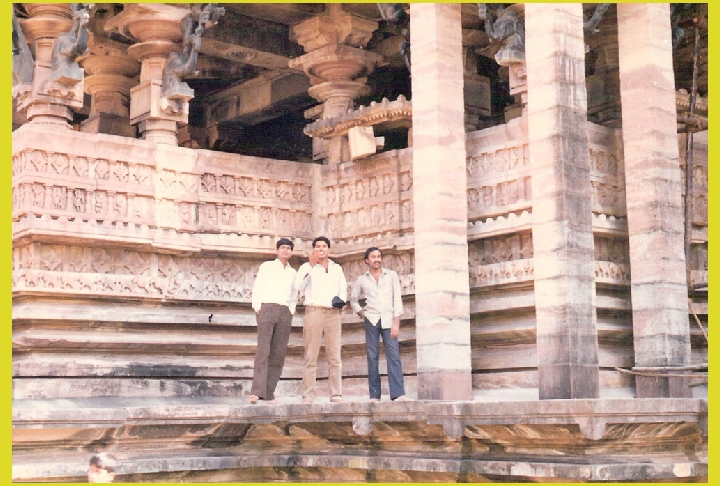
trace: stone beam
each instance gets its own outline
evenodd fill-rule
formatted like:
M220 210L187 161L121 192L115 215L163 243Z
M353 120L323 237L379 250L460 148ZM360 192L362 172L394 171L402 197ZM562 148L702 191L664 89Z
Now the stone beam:
M303 54L303 50L301 46L290 40L289 28L284 25L259 19L236 14L231 11L226 13L221 22L207 31L203 38L201 53L270 69L288 69L288 61Z
M203 39L202 46L199 52L205 55L242 63L273 70L289 71L288 64L291 58L284 55L264 51L261 49L235 44L217 39L210 38Z
M242 84L235 86L214 94L210 97L200 100L200 104L204 107L204 119L202 123L205 127L227 122L239 122L245 125L254 125L277 117L295 110L302 105L308 106L313 103L307 92L310 85L307 77L299 74L267 73Z

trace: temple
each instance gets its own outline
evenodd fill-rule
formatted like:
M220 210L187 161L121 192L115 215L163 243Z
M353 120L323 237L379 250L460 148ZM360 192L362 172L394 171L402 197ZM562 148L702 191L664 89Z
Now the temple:
M619 482L703 482L708 480L708 31L708 4L431 4L250 4L17 4L13 4L12 258L12 480L19 482L84 482L91 455L106 451L118 457L117 482ZM319 399L311 405L301 401L303 302L294 317L288 355L274 405L249 404L257 331L250 293L259 264L274 257L276 239L289 236L295 242L294 268L305 262L313 238L321 234L331 239L330 257L342 265L349 283L366 269L362 253L372 245L384 250L384 264L400 274L404 308L399 345L410 403L388 401L383 357L383 402L369 402L363 324L348 308L342 315L342 368L345 403L329 402L326 358L319 355Z

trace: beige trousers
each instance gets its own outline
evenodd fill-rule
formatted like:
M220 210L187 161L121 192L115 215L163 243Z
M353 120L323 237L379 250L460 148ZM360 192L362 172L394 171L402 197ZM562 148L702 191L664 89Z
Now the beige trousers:
M329 384L331 396L342 396L341 369L341 330L340 309L306 306L303 331L304 343L304 367L303 384L304 388L303 399L315 399L316 393L317 360L323 335L325 340L325 351L328 359L329 371Z

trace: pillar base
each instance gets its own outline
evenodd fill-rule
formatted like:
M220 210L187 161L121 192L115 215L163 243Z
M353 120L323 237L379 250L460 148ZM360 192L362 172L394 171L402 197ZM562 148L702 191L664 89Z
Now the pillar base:
M72 110L67 106L48 103L31 103L27 109L27 118L29 123L49 124L62 126L71 129L70 123L73 118Z
M662 377L636 376L636 393L638 398L693 398L692 388L688 386L690 382L690 376L686 377Z
M139 123L139 129L141 133L141 138L151 142L177 146L178 145L177 130L177 123L173 121L158 119L149 119Z
M465 371L448 371L418 372L418 399L425 400L436 400L469 401L473 399L472 386L472 378L470 370Z
M87 133L102 133L122 136L134 139L137 135L137 128L129 123L129 118L108 113L101 112L91 116L82 122L80 131Z

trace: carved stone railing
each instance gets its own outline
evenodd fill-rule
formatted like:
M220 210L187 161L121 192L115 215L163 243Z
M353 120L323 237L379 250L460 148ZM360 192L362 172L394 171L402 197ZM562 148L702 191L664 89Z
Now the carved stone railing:
M158 145L139 140L76 132L61 133L29 124L13 134L13 292L95 297L161 300L169 299L234 302L248 302L258 263L272 253L277 236L291 236L299 244L313 236L311 183L314 166ZM42 148L35 142L43 139Z
M411 153L408 149L399 151L390 151L371 157L360 163L347 163L322 167L322 180L320 190L320 205L322 212L320 230L340 244L343 249L352 249L359 240L365 241L379 235L384 235L384 242L413 230L412 189L412 166Z

